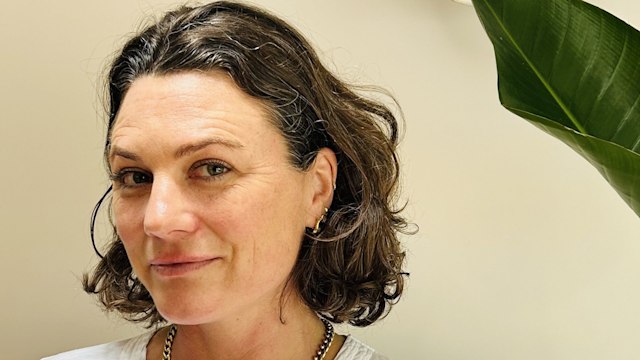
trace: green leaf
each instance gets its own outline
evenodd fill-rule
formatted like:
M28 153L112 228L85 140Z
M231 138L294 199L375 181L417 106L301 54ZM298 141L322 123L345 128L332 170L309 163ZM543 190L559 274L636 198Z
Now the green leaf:
M498 83L500 100L504 107L566 143L593 164L636 213L640 217L640 32L607 12L580 0L473 0L474 7L494 47L498 72Z

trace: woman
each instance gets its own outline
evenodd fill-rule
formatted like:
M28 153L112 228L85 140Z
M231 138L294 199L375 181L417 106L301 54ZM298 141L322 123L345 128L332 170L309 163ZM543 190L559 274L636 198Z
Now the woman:
M407 224L394 207L398 178L396 117L383 104L365 99L325 70L308 42L285 22L257 8L230 2L218 2L194 8L184 7L171 12L128 42L112 64L109 75L110 109L105 154L112 182L113 242L93 273L84 278L85 291L96 294L107 310L115 310L131 321L145 322L156 330L135 338L60 354L49 359L382 359L381 355L352 337L334 334L331 322L367 326L386 314L403 292L403 254L396 236Z

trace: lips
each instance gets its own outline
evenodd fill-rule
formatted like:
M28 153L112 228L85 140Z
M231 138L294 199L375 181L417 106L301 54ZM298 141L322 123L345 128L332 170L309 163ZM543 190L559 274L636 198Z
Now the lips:
M161 259L156 259L151 262L151 270L157 274L164 277L173 277L186 275L197 271L221 259L217 257L207 257L203 258L184 258L180 259L176 258L172 259L167 258Z

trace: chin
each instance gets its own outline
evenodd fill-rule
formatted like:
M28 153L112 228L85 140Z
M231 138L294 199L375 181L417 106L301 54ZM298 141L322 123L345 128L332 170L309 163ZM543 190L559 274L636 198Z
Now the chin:
M157 309L160 314L167 322L182 325L195 325L213 322L222 315L220 311L223 307L221 304L215 305L210 302L204 307L204 300L200 298L187 295L173 297L170 299L154 299Z
M195 310L192 308L183 309L179 308L171 308L167 309L158 307L158 311L167 322L182 325L197 325L201 324L208 323L215 321L216 317L214 312L208 312L200 310Z

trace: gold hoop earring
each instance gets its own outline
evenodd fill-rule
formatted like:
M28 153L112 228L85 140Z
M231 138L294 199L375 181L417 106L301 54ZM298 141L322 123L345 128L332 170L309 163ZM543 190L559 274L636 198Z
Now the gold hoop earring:
M328 208L325 207L323 211L323 213L317 221L313 229L312 228L312 233L313 235L317 235L320 231L320 227L326 220L326 216L328 212Z

